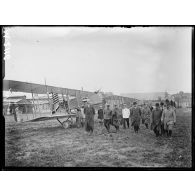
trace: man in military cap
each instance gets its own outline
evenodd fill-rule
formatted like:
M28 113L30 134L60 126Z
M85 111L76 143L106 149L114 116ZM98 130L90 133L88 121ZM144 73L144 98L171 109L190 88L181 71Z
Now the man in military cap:
M111 120L112 116L112 112L110 108L110 106L108 103L106 106L106 109L104 109L104 124L108 132L109 132L110 128Z
M119 110L117 106L118 105L114 105L114 108L112 112L112 123L113 125L116 129L117 132L119 129Z
M104 115L104 111L102 107L102 106L101 104L98 110L98 120L101 127L103 126Z
M85 121L85 129L88 133L89 131L90 136L93 132L94 128L94 119L95 111L94 107L90 104L88 100L86 102L86 106L84 107Z
M163 111L162 115L161 120L164 125L164 129L168 137L170 137L172 134L173 127L176 123L176 115L175 110L173 110L169 102L167 100L166 104L166 108Z
M134 102L133 104L133 108L131 110L131 120L132 124L131 124L134 128L135 133L138 133L139 128L141 120L141 109L137 106L137 102Z
M161 121L162 111L159 106L159 103L156 103L155 108L154 110L153 108L151 119L151 128L154 132L156 135L156 137L159 137L157 136L162 135Z

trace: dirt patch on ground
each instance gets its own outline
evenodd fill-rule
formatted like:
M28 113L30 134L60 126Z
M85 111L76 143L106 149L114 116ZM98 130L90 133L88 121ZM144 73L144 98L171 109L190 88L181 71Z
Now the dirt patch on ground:
M75 128L66 130L61 127L56 120L31 123L16 123L7 118L5 124L5 166L24 167L28 166L35 167L41 167L39 166L50 167L191 167L191 112L183 110L177 110L177 124L174 130L172 138L161 137L157 138L151 130L147 130L143 125L138 135L134 133L133 129L122 130L122 127L118 133L114 133L114 128L110 129L113 133L108 134L105 130L102 131L96 123L94 135L88 136L82 128L79 129Z

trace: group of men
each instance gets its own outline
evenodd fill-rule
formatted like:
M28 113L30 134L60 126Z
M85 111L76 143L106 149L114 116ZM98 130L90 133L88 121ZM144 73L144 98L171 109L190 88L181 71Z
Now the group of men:
M109 134L110 131L110 126L113 125L118 133L121 124L125 130L126 128L130 129L130 123L136 134L139 131L141 123L145 125L146 129L150 129L153 130L156 136L160 136L167 135L169 138L172 134L173 127L176 122L176 112L174 104L167 99L164 104L163 102L155 104L155 108L152 107L146 104L142 106L137 106L137 102L133 102L133 104L129 109L125 103L119 107L115 104L113 109L111 109L109 104L106 104L104 109L101 105L98 110L98 120L101 127L104 125ZM79 118L79 123L82 127L85 126L85 130L90 134L92 134L94 129L94 123L95 109L88 101L84 101L84 105L81 109L77 110L77 123Z
M165 104L161 102L160 106L159 103L156 103L156 108L152 110L151 117L151 129L153 129L156 136L168 135L166 136L170 137L172 134L173 127L176 123L176 111L175 104L171 101L170 103L169 100L166 100Z
M98 111L98 118L100 123L103 123L104 121L104 125L109 133L110 130L110 125L112 125L116 128L116 132L120 131L119 130L120 125L123 125L124 130L125 129L130 127L130 115L131 117L131 124L134 128L135 132L137 133L139 129L139 124L141 117L141 109L138 107L136 102L134 102L132 109L128 109L126 105L127 104L123 104L122 108L120 108L116 105L115 104L113 110L110 109L110 105L108 104L107 104L105 109L100 108Z

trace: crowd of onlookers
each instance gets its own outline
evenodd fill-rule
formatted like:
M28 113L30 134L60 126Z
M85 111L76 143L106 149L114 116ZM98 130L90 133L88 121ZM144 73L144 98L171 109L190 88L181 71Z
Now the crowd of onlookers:
M111 109L109 104L103 105L105 106L100 105L97 114L98 122L101 128L105 127L108 132L110 132L110 125L114 126L117 133L122 125L124 129L133 127L135 133L139 133L140 125L143 124L146 129L150 129L153 130L156 136L165 136L171 137L173 128L176 122L176 109L175 102L167 100L166 101L154 104L156 106L152 106L146 103L137 106L137 102L133 102L133 104L129 107L125 104L118 105L114 105L114 109ZM95 110L93 106L86 100L81 108L77 108L76 121L77 127L85 127L86 131L92 134L94 129L94 122Z

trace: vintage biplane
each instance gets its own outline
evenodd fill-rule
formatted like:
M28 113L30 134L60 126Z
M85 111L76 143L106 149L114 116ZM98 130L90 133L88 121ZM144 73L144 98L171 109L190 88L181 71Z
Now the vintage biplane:
M33 122L47 120L56 119L64 128L68 128L73 122L76 117L76 113L71 110L81 105L83 97L89 97L93 96L93 92L58 87L50 86L46 85L46 82L44 85L32 83L18 81L10 80L3 80L3 91L30 93L33 95L30 101L22 103L24 102L20 101L19 103L15 103L10 99L7 104L14 106L14 114L16 114L18 119L17 122ZM22 108L26 108L25 111L18 109L19 105L21 108L21 105L26 105ZM45 98L41 98L37 95L46 95ZM32 109L29 109L29 104L31 105ZM65 121L61 121L61 119L65 118Z
M19 122L33 122L47 120L56 119L65 129L71 126L76 118L76 114L74 111L75 108L82 106L83 102L82 103L83 98L87 98L92 105L94 105L95 109L99 109L98 108L100 104L104 105L106 103L110 104L112 108L115 104L120 105L124 103L130 105L135 99L127 97L120 96L114 95L106 96L98 90L94 92L65 88L50 86L46 85L46 81L44 85L32 83L10 80L3 80L3 91L21 92L26 93L30 93L32 97L30 100L22 100L15 102L11 99L8 98L8 104L13 106L15 111L17 112L17 117ZM45 95L45 98L41 98L40 95ZM63 117L66 121L60 121ZM17 108L22 106L22 110Z

